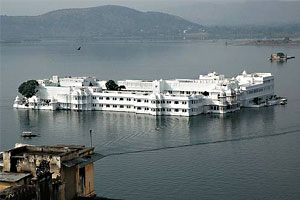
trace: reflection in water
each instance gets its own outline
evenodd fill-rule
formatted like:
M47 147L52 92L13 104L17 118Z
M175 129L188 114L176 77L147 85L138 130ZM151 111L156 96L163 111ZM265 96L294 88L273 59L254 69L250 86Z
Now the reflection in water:
M188 118L187 117L165 116L156 116L119 112L105 112L89 111L85 112L63 111L51 112L27 110L16 110L18 129L41 134L41 139L29 141L35 143L51 144L64 143L82 143L88 146L89 137L88 133L91 128L94 134L94 144L98 152L105 154L110 154L126 152L148 150L167 147L173 147L185 145L242 139L249 137L263 136L272 134L279 129L274 122L274 111L275 107L252 109L243 109L238 112L222 115L201 115Z
M288 61L271 61L271 65L284 66L286 66Z

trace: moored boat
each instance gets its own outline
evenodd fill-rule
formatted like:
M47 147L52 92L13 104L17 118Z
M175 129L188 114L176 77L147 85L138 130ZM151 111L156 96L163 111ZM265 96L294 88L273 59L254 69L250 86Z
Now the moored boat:
M287 99L283 98L280 100L280 104L283 105L287 104Z
M33 132L27 131L23 131L21 135L21 137L28 138L34 137L38 137L40 135L36 134L31 133Z

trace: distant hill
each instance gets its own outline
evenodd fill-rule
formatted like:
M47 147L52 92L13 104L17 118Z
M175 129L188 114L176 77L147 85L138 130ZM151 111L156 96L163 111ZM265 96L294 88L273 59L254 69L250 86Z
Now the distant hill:
M140 10L154 10L180 16L190 21L203 25L223 25L229 26L252 25L265 25L270 26L275 25L300 24L300 1L288 1L262 0L228 1L211 1L207 0L206 2L202 1L175 1L170 4L170 1L161 1L159 4L155 1L140 1L139 3L135 1L132 5L133 5ZM128 2L127 6L131 6Z
M36 16L1 16L1 40L17 39L24 38L28 39L45 38L66 38L70 37L79 38L86 37L90 38L93 37L97 38L106 37L154 37L175 36L179 36L183 34L183 32L197 32L203 28L202 26L179 17L159 12L142 12L125 7L107 5L109 6L103 6L90 8L68 9L59 10Z

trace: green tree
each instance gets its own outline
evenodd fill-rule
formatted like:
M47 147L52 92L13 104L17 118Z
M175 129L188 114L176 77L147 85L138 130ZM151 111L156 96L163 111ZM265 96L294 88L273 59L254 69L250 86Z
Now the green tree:
M37 91L36 88L39 84L38 83L36 80L31 80L24 82L20 85L18 89L19 93L20 93L27 98L29 98L36 94Z
M114 82L116 81L110 80L108 81L107 81L105 85L108 91L109 90L118 90L119 88L117 84Z
M205 96L209 96L209 92L205 91L204 92L200 92Z

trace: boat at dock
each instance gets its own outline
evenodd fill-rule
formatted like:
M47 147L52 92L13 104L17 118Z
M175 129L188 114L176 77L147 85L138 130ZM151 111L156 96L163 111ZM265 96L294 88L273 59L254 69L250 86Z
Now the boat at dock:
M278 104L283 105L287 104L287 99L279 97L276 97L276 98L269 100L267 100L265 106L266 106L280 105Z
M280 104L283 105L287 104L287 99L283 98L280 100Z

